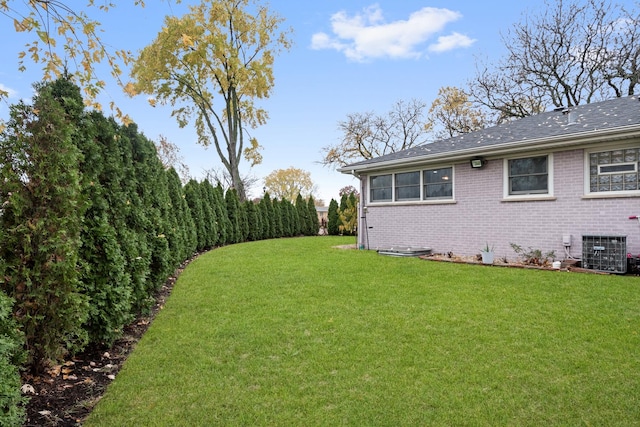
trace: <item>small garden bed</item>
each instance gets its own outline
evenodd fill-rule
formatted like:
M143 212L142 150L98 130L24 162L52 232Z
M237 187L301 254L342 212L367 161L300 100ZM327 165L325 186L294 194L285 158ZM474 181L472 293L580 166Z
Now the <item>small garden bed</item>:
M542 265L533 263L529 263L516 259L509 259L505 257L495 257L493 264L483 264L481 254L468 256L457 255L449 252L444 254L440 253L436 253L418 257L421 259L432 261L448 262L465 264L480 265L484 265L498 267L506 267L532 269L560 271L565 271L580 272L602 274L610 274L603 272L581 268L579 260L567 260L563 261L560 268L553 268L552 264L546 263Z

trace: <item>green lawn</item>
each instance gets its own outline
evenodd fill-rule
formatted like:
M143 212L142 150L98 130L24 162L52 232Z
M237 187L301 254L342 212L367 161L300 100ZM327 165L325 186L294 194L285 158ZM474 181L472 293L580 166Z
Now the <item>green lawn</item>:
M372 251L334 249L334 245L353 243L354 238L312 237L237 244L212 251L193 261L178 279L171 297L85 424L89 426L466 426L538 426L560 425L621 426L640 425L640 278L439 263L412 258L383 257Z

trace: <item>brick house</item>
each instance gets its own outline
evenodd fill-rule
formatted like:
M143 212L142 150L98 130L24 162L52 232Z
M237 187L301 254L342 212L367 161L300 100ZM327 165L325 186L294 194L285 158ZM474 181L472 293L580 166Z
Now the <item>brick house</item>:
M554 250L558 259L582 257L584 236L624 236L625 250L640 255L640 223L628 219L632 215L640 215L640 100L636 95L543 113L482 130L427 144L342 167L338 171L359 177L361 189L359 239L360 248L381 249L395 246L430 247L434 252L473 255L488 243L495 246L496 257L516 258L511 243L544 251Z

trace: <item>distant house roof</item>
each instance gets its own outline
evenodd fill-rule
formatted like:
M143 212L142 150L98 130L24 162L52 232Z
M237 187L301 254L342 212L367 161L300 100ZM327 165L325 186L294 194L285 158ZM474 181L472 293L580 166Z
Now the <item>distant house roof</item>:
M396 167L399 165L468 159L479 155L488 156L530 150L534 147L547 148L561 147L636 137L640 137L640 100L636 95L562 109L558 109L462 135L414 147L372 159L350 164L339 169L343 174Z

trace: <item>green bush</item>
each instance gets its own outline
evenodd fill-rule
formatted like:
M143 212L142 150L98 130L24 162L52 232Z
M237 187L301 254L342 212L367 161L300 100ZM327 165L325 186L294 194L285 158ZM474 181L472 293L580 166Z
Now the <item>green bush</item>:
M12 300L0 291L0 426L21 426L24 421L24 410L23 406L25 399L21 396L20 385L19 367L24 361L23 340L16 323L13 319L11 312L12 306Z
M111 144L116 132L109 122L101 113L93 113L85 115L76 143L82 154L80 169L82 180L82 194L87 203L81 235L82 245L79 252L81 267L81 290L89 299L89 308L88 319L84 326L88 333L90 342L109 345L122 335L123 327L132 320L131 276L126 268L126 262L116 228L113 213L117 206L113 206L114 192L120 192L120 182L122 174L122 160L114 157ZM82 102L79 89L73 85L75 98Z
M269 239L273 237L274 233L274 227L273 227L271 203L269 193L265 193L259 204L260 210L262 214L263 231L262 236L263 239Z
M184 186L185 200L187 202L196 233L196 249L200 251L207 247L207 230L205 222L205 218L203 204L204 202L201 196L200 186L196 180L192 179Z
M285 236L284 227L283 214L279 200L274 198L272 202L273 216L274 214L275 222L274 221L275 226L274 237L280 238Z
M311 235L318 234L312 232L311 218L309 213L308 204L304 200L300 194L298 194L295 204L296 209L298 213L300 225L300 233L304 235Z
M232 235L232 227L227 210L225 199L224 191L219 182L218 185L212 190L214 208L217 222L218 232L218 245L222 245L230 243ZM207 183L210 187L211 185L207 180Z
M229 232L228 243L232 244L235 243L240 243L243 239L241 224L241 216L239 199L235 189L228 189L225 194L225 201L230 227Z
M78 165L80 154L73 141L75 128L68 118L62 105L52 95L51 86L38 84L32 107L21 103L11 108L11 118L0 140L0 198L3 202L3 213L0 222L4 232L0 247L0 256L6 264L4 289L15 301L15 315L25 335L29 364L35 369L42 369L50 359L59 359L67 352L80 350L87 342L86 332L82 327L88 315L87 297L81 294L78 268L81 224L85 205L82 200Z
M245 209L248 228L247 241L255 241L260 239L260 235L258 219L257 207L252 200L247 200L243 202Z
M170 242L172 251L176 251L174 264L178 265L195 253L197 237L194 223L190 213L188 205L186 201L179 175L172 167L167 172L167 179L169 194L171 201L171 208L174 219L173 226L176 227L176 237L180 241L174 243Z
M328 209L327 230L329 235L333 235L335 236L340 234L340 230L339 228L340 222L338 210L338 204L335 199L331 199Z
M216 204L216 200L213 187L208 180L204 180L199 185L200 197L202 205L203 224L205 236L205 243L204 247L208 249L215 247L220 242L220 228Z
M307 201L309 213L309 235L317 235L320 229L320 225L318 216L315 204L314 197L310 196Z
M279 204L280 212L282 220L282 232L284 237L292 237L292 219L288 204L291 204L286 198L282 198Z

